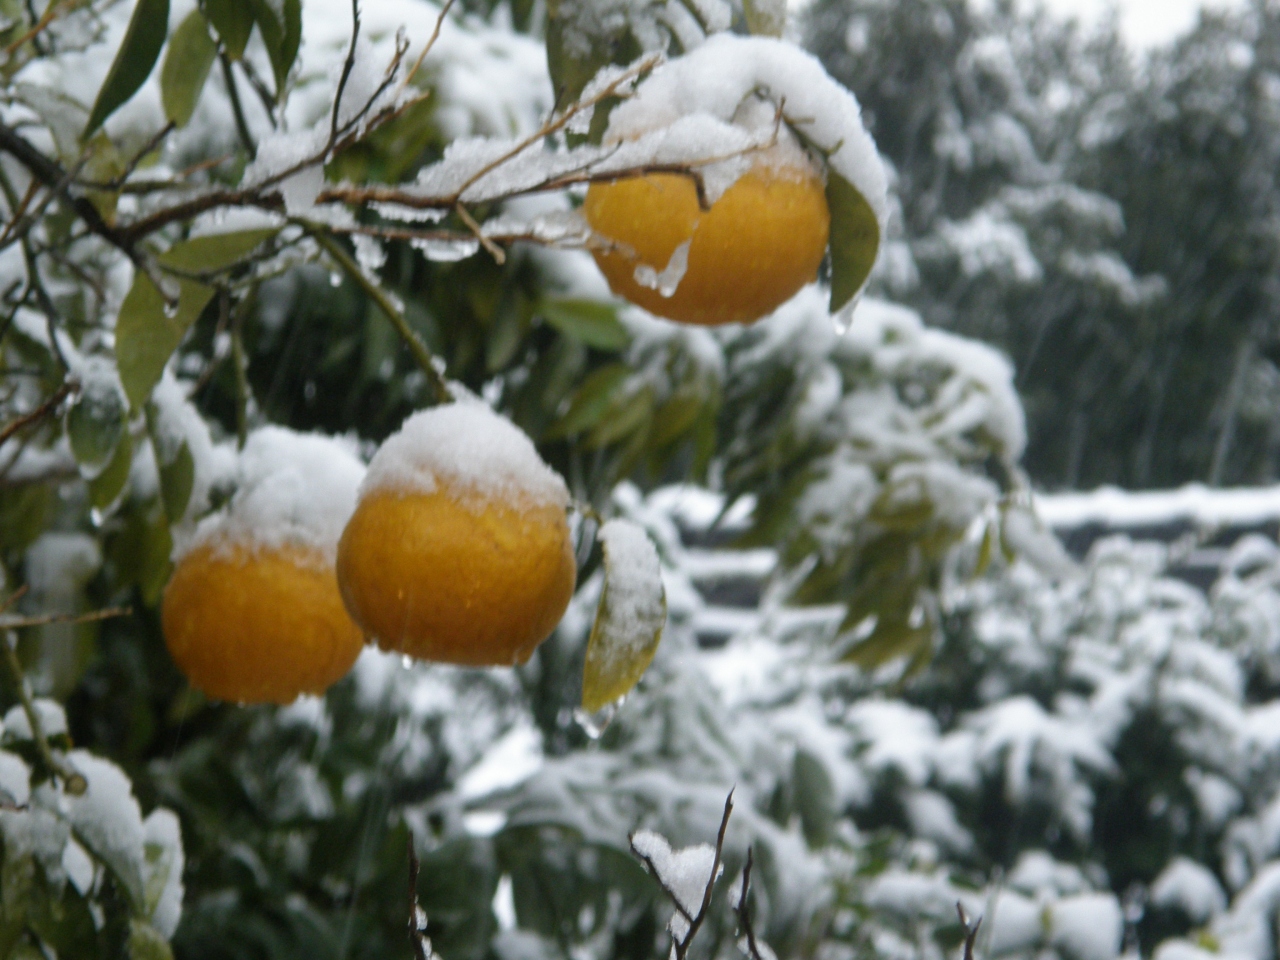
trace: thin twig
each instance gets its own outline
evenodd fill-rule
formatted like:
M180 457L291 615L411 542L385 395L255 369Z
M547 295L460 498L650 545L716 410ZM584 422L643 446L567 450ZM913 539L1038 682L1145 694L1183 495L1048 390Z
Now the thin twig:
M57 327L58 315L57 309L44 285L40 275L37 262L28 238L24 236L22 240L22 247L27 271L28 285L35 296L37 304L46 319L46 329L51 351L64 373L70 370L69 365L58 341L58 331Z
M313 225L299 222L344 272L348 274L377 305L395 328L408 347L419 367L426 377L436 404L443 404L452 401L453 397L440 373L436 368L432 355L415 331L409 325L402 313L390 300L384 291L368 277L360 266L339 243L321 229Z
M60 14L62 9L73 4L76 0L64 0L60 3L51 2L47 7L36 24L22 36L5 47L3 51L4 57L8 58L22 46L28 42L34 41Z
M20 629L61 623L78 625L131 615L133 611L131 607L116 607L103 609L81 614L50 614L28 617L6 617L0 614L0 630Z
M18 417L0 429L0 445L4 444L9 438L22 429L49 416L61 403L68 395L79 390L79 383L70 377L47 399L38 407L29 413Z
M343 64L331 113L330 132L328 143L331 149L338 139L340 111L344 93L355 64L355 58L361 23L359 0L352 0L352 27L350 41L346 57Z
M460 201L455 207L455 211L481 245L492 257L499 266L506 263L506 254L497 244L483 233L479 224Z
M963 960L974 960L974 950L977 936L982 923L982 916L975 922L971 923L966 911L961 903L957 900L956 907L964 937L963 946Z
M721 871L724 844L728 825L732 813L734 789L727 795L715 846L711 871L704 889L702 900L696 915L690 915L689 911L677 893L669 887L652 859L635 847L634 835L630 844L632 853L645 865L648 871L662 887L688 925L683 937L672 936L674 960L685 960L691 943L705 920L713 897L715 885Z
M764 960L758 945L750 912L749 898L751 875L753 864L753 848L749 846L747 851L746 862L743 870L741 890L738 903L735 910L742 933L747 943L748 953L751 960Z
M433 951L430 940L426 936L427 918L419 903L417 891L420 864L415 852L413 838L411 834L408 840L409 880L409 895L408 936L413 949L414 960L433 960Z
M410 69L402 80L401 93L410 84L439 37L442 29L442 25L456 0L447 0L438 16L432 33L428 41Z

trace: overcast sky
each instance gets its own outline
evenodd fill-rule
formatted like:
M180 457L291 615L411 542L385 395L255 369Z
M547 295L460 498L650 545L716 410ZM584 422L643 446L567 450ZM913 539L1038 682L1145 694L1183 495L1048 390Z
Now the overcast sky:
M1109 7L1116 6L1120 11L1122 29L1133 45L1144 48L1167 41L1188 28L1194 23L1197 10L1201 5L1201 0L1043 0L1046 6L1063 14L1076 15L1086 23L1103 16ZM1236 5L1240 0L1206 0L1206 4L1219 7Z

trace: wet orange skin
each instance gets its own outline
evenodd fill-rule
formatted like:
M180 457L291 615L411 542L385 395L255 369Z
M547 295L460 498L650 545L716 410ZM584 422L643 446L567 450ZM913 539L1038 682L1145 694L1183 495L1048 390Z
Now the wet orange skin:
M758 164L738 179L706 212L700 209L694 180L677 174L654 174L590 186L582 211L594 231L614 247L592 251L613 292L657 315L685 323L704 325L752 322L772 312L815 278L827 245L830 219L822 179L810 170ZM636 281L635 269L644 264L661 273L680 244L690 240L687 270L670 298Z
M317 549L296 546L268 549L223 544L196 548L180 560L164 593L162 612L163 633L172 658L193 685L210 697L241 703L290 703L301 693L320 694L348 672L363 646L363 636L343 607L333 567Z
M421 659L474 666L523 664L560 621L575 588L576 564L564 508L556 505L462 500L450 489L442 488L430 493L376 491L362 498L339 543L337 567L342 594L351 615L382 648Z

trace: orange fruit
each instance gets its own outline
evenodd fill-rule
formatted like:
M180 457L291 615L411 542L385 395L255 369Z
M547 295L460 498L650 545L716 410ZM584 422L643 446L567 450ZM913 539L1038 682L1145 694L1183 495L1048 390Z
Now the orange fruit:
M528 438L510 423L478 404L454 404L417 413L374 457L362 496L338 544L337 578L350 615L384 649L423 659L472 666L523 664L558 623L575 589L576 565L566 511L568 496L561 480L541 461Z
M162 624L166 643L174 660L193 685L211 697L242 703L272 702L285 704L304 693L319 694L347 673L363 647L363 636L343 607L332 563L318 548L287 544L272 548L233 543L206 543L191 550L179 561L163 595Z
M815 278L827 245L830 219L822 179L814 169L759 160L704 211L700 207L693 179L663 172L590 186L582 210L591 228L610 246L592 251L613 292L655 314L680 322L702 325L751 322L769 314ZM687 267L673 292L658 283L648 286L637 280L638 271L652 283L687 242Z

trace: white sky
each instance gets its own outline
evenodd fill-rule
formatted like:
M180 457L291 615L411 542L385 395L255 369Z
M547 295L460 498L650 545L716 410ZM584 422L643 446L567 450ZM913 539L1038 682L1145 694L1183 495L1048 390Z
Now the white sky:
M1076 16L1085 23L1089 23L1104 15L1112 5L1119 10L1122 30L1134 47L1145 48L1170 40L1193 25L1202 0L1041 0L1048 8L1064 15ZM1220 7L1240 6L1240 0L1207 0L1206 5Z

